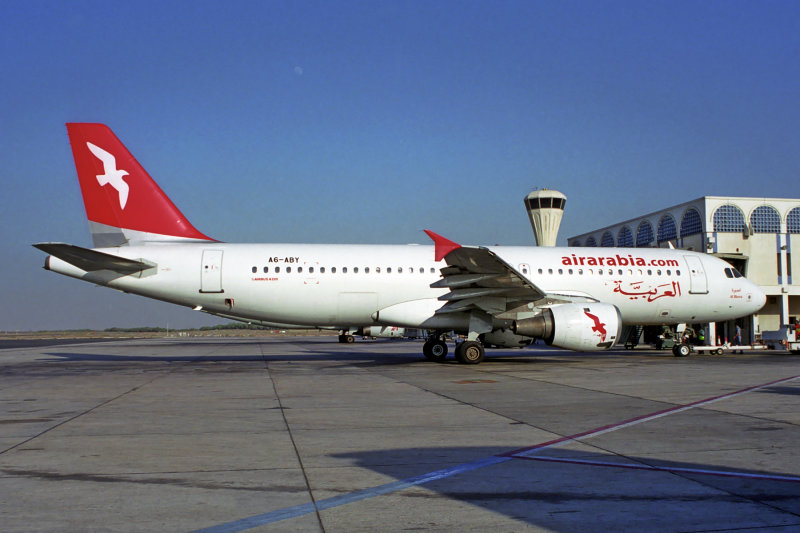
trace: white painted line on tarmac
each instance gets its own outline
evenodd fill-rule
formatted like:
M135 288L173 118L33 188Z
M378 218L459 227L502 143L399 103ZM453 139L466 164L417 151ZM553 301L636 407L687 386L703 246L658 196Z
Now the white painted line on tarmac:
M325 510L374 497L399 491L411 487L449 477L511 460L511 457L491 456L467 463L463 463L455 466L414 477L318 501L315 506L313 502L292 507L282 509L203 529L197 530L193 533L233 533L312 513L318 510Z
M573 435L563 437L547 442L501 454L503 456L522 458L536 453L544 449L556 447L571 442L577 442L629 427L660 418L711 404L719 401L736 397L767 387L792 381L798 379L800 375L784 378L742 389L736 391L686 404L677 406L612 424L607 425Z
M399 491L411 487L450 477L459 474L506 462L512 459L555 460L554 458L532 457L538 451L559 446L571 442L576 442L649 421L745 394L770 386L788 382L798 379L800 374L743 389L691 403L677 406L583 432L524 448L462 464L410 478L326 499L277 510L198 530L193 533L233 533L336 507ZM794 477L766 475L763 479L770 479L782 481L795 481ZM620 464L627 468L658 470L661 467L654 467ZM717 471L706 471L710 474L749 477L747 473L714 473ZM687 469L697 473L705 473L700 469ZM577 460L560 461L563 462L577 462ZM678 469L671 469L668 471L681 471Z

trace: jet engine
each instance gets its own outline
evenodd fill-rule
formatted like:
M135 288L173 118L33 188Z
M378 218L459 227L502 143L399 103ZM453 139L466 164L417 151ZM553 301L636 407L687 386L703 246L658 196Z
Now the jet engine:
M401 338L405 335L405 328L385 326L366 326L368 327L359 328L358 334L369 337L378 337Z
M533 342L533 338L520 335L517 335L508 329L497 329L492 332L481 334L480 339L483 344L488 347L494 346L500 348L521 348L529 345Z
M544 339L548 345L579 351L598 351L610 349L620 339L622 324L619 309L614 305L602 303L590 304L563 304L545 308L540 314L533 317L514 321L510 327L514 334Z

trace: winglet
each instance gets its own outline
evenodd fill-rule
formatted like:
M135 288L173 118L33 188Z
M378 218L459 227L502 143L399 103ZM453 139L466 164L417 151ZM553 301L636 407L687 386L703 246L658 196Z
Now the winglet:
M461 247L461 245L445 238L429 230L424 230L427 235L434 241L435 247L435 261L440 261L451 252Z

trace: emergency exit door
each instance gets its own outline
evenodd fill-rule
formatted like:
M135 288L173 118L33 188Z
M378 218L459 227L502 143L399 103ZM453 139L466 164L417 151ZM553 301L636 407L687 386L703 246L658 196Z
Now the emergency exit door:
M223 254L223 250L204 250L201 263L201 285L200 292L205 293L220 293L224 292L222 288L221 270Z
M704 294L708 293L708 287L706 275L702 262L699 257L686 255L684 257L689 268L690 282L690 293L700 294Z

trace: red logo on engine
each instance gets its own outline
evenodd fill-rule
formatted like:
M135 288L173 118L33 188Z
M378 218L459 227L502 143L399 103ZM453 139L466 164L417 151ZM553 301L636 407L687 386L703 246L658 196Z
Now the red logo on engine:
M594 326L592 327L592 331L599 333L601 338L601 342L604 342L606 338L607 332L605 327L606 325L605 323L601 323L599 317L584 310L584 314L588 317L594 322Z

